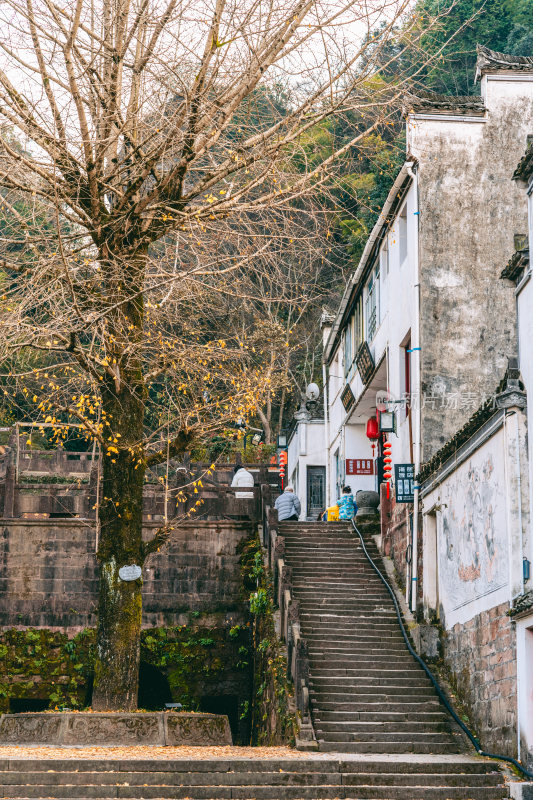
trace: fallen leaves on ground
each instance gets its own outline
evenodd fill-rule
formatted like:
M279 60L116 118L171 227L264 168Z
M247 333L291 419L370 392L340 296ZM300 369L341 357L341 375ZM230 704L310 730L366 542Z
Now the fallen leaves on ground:
M103 759L107 760L140 759L158 759L165 760L188 759L198 760L213 759L264 759L275 758L294 759L309 758L311 754L284 747L247 747L225 746L196 747L186 746L169 747L155 746L93 747L13 746L0 746L0 759Z

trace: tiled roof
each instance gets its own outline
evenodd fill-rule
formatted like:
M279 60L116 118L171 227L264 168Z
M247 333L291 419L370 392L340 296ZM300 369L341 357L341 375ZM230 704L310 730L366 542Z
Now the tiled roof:
M510 280L517 283L529 265L529 250L527 243L524 247L515 251L515 252L501 273L500 277Z
M515 598L513 606L507 613L508 616L513 617L530 612L533 608L533 591L530 590Z
M524 155L520 161L513 175L513 179L528 181L533 173L533 142L531 142L528 147Z
M482 45L478 44L477 49L476 81L480 79L485 72L492 72L497 70L512 71L520 71L533 72L533 57L529 56L518 56L501 53L490 49Z
M408 93L404 96L403 101L402 110L404 115L415 112L429 112L445 114L449 114L480 115L484 113L485 107L482 98L476 95L470 96L460 96L442 95L430 92L420 91L415 93Z

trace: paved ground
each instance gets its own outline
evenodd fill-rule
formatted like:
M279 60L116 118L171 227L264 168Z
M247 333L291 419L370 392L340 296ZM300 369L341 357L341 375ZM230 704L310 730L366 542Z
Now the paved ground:
M226 746L216 747L165 747L151 746L129 747L48 747L40 745L0 746L0 759L35 759L36 757L44 759L91 759L98 758L103 760L148 759L174 760L179 759L205 760L212 759L275 759L331 760L337 756L342 757L343 761L383 762L396 763L400 762L421 763L429 763L433 761L441 763L491 761L475 756L448 754L364 754L321 752L302 752L286 747L230 747Z

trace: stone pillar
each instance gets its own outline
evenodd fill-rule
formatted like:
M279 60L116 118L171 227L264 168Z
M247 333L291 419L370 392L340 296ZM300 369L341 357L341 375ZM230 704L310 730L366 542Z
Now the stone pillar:
M378 493L374 491L359 490L356 494L356 501L358 508L356 517L363 516L374 515L378 513L379 500L380 500Z

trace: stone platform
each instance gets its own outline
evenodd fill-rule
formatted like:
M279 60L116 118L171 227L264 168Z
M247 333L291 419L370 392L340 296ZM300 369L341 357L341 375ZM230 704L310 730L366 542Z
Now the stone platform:
M75 746L136 746L145 745L168 746L208 746L233 744L227 716L204 713L178 712L57 712L4 714L0 716L0 745L17 744Z

